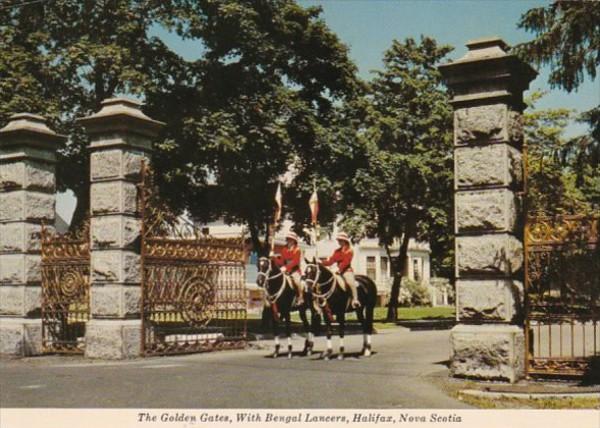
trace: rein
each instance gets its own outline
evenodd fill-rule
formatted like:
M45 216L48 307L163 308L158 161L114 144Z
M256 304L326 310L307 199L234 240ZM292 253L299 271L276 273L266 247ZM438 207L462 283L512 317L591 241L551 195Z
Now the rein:
M271 270L271 266L269 261L269 269L265 272L261 272L259 271L257 276L264 276L266 285L268 285L271 280L276 278L281 277L281 284L276 292L272 294L269 293L267 286L263 287L265 294L265 299L272 305L276 303L283 293L285 289L286 282L287 282L283 276L283 272L280 271L279 273L269 277Z
M332 296L335 291L335 274L332 273L331 278L325 282L322 283L318 282L320 275L321 271L321 267L316 264L312 264L307 266L314 266L317 272L314 279L306 279L305 282L312 284L313 291L312 292L313 298L317 299L319 306L326 307L328 299ZM333 283L331 287L327 291L323 293L319 293L317 290L321 291L321 287L328 285L328 284Z

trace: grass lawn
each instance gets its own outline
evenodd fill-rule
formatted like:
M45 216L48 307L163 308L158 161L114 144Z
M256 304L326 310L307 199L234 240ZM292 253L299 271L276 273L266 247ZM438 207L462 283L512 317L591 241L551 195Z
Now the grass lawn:
M429 320L436 319L453 319L455 315L455 310L454 306L444 306L440 307L420 307L398 308L398 320L418 320L425 319ZM392 328L396 326L395 322L386 323L387 307L376 307L374 315L374 325L376 329L383 329ZM248 331L259 331L255 329L260 325L260 314L248 314ZM301 323L298 312L292 312L292 323ZM347 321L354 322L357 320L355 313L347 313Z
M493 389L495 383L477 382L466 380L463 381L455 379L441 378L436 378L432 381L448 395L475 407L483 409L595 409L600 408L600 403L597 398L591 397L554 398L550 397L535 398L525 397L485 397L477 396L461 393L462 390L489 390L491 386L492 391L499 392L499 388ZM534 387L537 391L532 389L528 392L544 392L543 382ZM527 392L525 388L521 392Z

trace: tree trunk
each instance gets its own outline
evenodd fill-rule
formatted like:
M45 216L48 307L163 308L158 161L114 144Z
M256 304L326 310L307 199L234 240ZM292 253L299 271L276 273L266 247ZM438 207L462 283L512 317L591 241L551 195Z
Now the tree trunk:
M261 242L259 234L258 228L254 222L248 222L248 226L251 238L253 249L259 257L265 256L267 255L266 246ZM268 241L268 234L266 238Z
M404 275L406 268L406 263L408 250L408 246L410 239L414 233L415 227L415 220L409 215L407 219L404 232L399 250L399 254L395 261L391 264L393 273L393 280L386 321L391 322L395 322L398 318L398 301L402 277Z

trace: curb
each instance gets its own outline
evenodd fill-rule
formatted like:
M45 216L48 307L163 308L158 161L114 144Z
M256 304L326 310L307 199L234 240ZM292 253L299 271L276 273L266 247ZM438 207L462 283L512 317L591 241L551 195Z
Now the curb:
M485 398L513 398L536 399L545 399L550 398L550 399L573 398L596 398L600 400L600 392L582 392L560 393L554 393L550 392L546 393L538 393L500 392L484 391L469 389L464 390L460 390L459 395L463 394L473 396Z

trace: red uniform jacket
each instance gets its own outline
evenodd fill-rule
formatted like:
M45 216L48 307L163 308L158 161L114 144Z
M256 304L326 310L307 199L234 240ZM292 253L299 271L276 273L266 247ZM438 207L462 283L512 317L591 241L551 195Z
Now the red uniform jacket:
M353 257L353 250L348 246L346 250L343 246L334 251L333 255L328 259L322 262L322 265L329 266L337 262L339 272L342 274L348 271L352 272L351 262Z
M300 272L301 252L300 247L296 246L290 249L286 247L281 250L281 255L275 257L275 263L280 267L285 266L288 273L292 273L296 271Z

